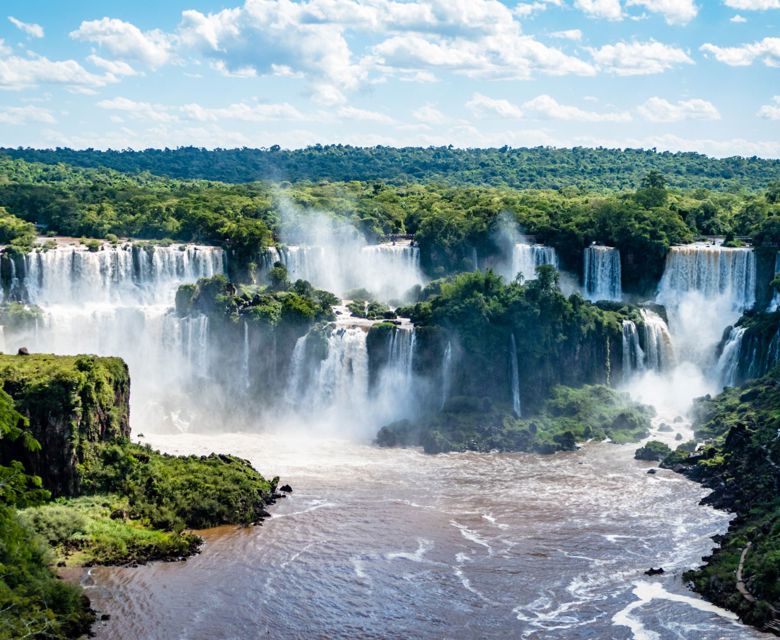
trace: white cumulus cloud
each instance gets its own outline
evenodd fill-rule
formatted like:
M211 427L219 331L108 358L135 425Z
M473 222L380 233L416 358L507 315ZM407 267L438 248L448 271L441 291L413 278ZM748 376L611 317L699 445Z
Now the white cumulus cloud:
M628 122L633 120L629 112L607 112L601 113L582 109L576 106L562 104L549 95L544 94L526 102L522 106L526 111L530 111L539 117L564 121L591 122Z
M449 121L449 118L436 107L430 104L425 104L412 112L412 116L417 120L426 124L436 125L439 124L443 124Z
M278 103L240 102L221 107L205 107L196 103L181 105L168 105L132 100L123 96L99 101L96 106L103 109L122 112L135 119L160 123L170 123L186 120L204 123L231 120L247 122L266 122L280 120L301 120L305 117L297 108L287 103Z
M134 25L119 19L105 17L101 19L82 22L77 30L71 32L70 37L77 40L93 43L120 59L137 60L155 69L169 61L173 44L171 37L159 30L143 32Z
M780 0L725 0L725 5L731 8L742 10L757 10L780 9Z
M763 40L734 47L722 47L709 43L702 45L700 49L706 53L712 54L718 61L731 66L749 66L758 60L771 67L780 67L780 37L767 37Z
M339 117L349 120L358 120L362 121L388 125L396 123L396 120L390 116L379 112L363 109L351 106L344 106L338 109L337 113Z
M53 124L57 121L49 110L33 106L26 106L24 107L10 107L0 108L0 124L13 125L20 125L30 123L36 123Z
M498 116L504 118L515 119L519 119L523 117L522 109L505 99L497 99L489 97L479 93L474 93L470 100L465 105L467 109L477 116Z
M43 83L49 83L66 85L74 89L88 90L97 87L101 87L112 82L116 82L116 77L111 74L97 75L86 70L77 62L73 60L52 61L45 57L41 56L26 58L15 56L0 57L0 87L16 90L34 86Z
M683 64L694 64L692 60L687 53L678 47L651 40L646 42L622 42L603 46L597 49L589 49L594 62L605 71L623 76L657 74Z
M691 99L674 102L658 97L652 97L637 109L640 115L647 120L656 123L669 123L690 120L719 120L721 116L717 109L711 102L701 99Z
M623 17L623 10L619 0L574 0L574 6L582 11L588 16L596 18L602 18L610 20L621 20Z
M671 25L684 25L688 23L696 17L698 13L698 7L693 0L627 0L627 6L641 6L651 12L662 14L666 22Z
M560 39L564 39L574 41L580 41L583 37L583 32L579 29L567 29L569 30L564 30L550 33L550 36L556 38Z
M117 60L108 60L94 54L90 54L86 59L94 65L103 69L114 76L133 76L138 74L128 63Z
M771 120L780 120L780 96L774 96L772 100L772 104L764 105L758 111L757 115L763 118Z

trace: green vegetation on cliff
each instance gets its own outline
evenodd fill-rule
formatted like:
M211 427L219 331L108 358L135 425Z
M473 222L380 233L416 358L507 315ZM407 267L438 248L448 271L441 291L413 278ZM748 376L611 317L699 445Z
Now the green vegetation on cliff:
M735 512L736 516L717 550L706 561L706 565L685 575L697 590L716 603L735 611L748 623L761 626L777 617L780 605L780 474L780 370L776 369L768 375L741 388L730 388L714 398L706 397L698 401L695 410L695 425L697 438L705 440L704 447L692 454L671 454L664 463L713 489L713 493L705 499L708 504ZM744 558L740 585L737 578L741 558Z
M0 355L0 385L14 399L17 410L28 418L30 434L42 445L37 451L31 451L11 445L0 448L0 463L17 460L23 463L28 472L41 476L46 487L56 496L78 494L80 479L77 466L84 458L91 443L129 436L129 403L130 380L125 362L118 358L100 358L93 356L57 356L36 354L27 356Z
M326 291L314 289L308 282L301 280L291 283L287 280L287 271L281 264L274 268L279 277L271 287L248 285L237 287L222 275L200 279L195 285L181 285L176 296L176 311L181 316L199 313L232 321L245 320L255 325L270 328L303 327L308 328L313 322L334 319L332 307L340 301L336 296Z
M653 410L630 399L628 395L601 385L591 385L576 389L560 386L554 388L551 395L534 415L524 419L513 418L494 408L488 399L477 402L472 398L455 396L447 402L440 413L415 421L403 420L382 428L376 437L379 446L422 446L427 453L470 450L479 451L520 451L548 453L575 449L579 441L609 439L617 443L633 442L648 436Z
M506 284L492 272L461 274L445 280L434 281L422 291L422 302L398 310L399 315L411 317L417 329L417 346L416 367L439 370L447 343L451 346L451 395L458 396L487 397L508 414L511 410L512 360L515 356L518 364L518 385L523 406L534 411L557 384L576 387L586 384L610 384L619 380L622 364L622 322L627 318L641 324L642 320L638 310L630 305L615 304L595 305L576 294L566 298L558 287L558 272L546 264L538 269L538 278L524 283L516 281Z
M85 356L0 356L0 490L0 639L21 637L72 638L87 632L94 617L79 589L57 580L48 567L55 562L69 564L133 563L159 559L180 559L196 552L202 540L187 530L225 524L253 524L268 515L264 507L275 500L276 479L267 482L246 460L224 455L179 457L162 454L128 441L129 383L126 365L120 359ZM63 497L48 503L50 493ZM40 476L28 475L39 470Z
M95 617L79 588L58 580L47 565L51 559L48 549L19 518L16 509L38 504L48 499L49 492L43 489L40 478L26 473L22 464L15 460L0 466L0 639L5 640L24 637L67 638L76 637L87 632ZM0 390L0 452L10 445L35 452L40 446L30 433L28 420L16 410L13 399L4 391Z

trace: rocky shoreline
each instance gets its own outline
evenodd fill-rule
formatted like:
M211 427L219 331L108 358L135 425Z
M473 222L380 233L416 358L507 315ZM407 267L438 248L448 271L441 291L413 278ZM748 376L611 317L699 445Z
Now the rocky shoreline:
M702 503L736 514L726 534L717 538L718 548L704 560L704 566L683 575L694 590L713 602L738 614L741 620L762 630L780 635L780 504L777 497L780 475L780 427L780 368L740 388L730 388L714 398L708 396L697 400L694 410L694 425L697 439L706 443L693 453L678 450L665 458L661 465L678 472L712 490Z

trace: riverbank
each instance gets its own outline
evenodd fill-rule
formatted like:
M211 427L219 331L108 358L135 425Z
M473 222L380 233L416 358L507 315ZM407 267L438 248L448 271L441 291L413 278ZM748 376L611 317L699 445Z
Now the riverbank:
M746 622L780 635L780 615L780 504L777 499L780 473L780 371L776 368L772 373L741 388L730 388L714 398L706 397L697 401L694 412L697 439L706 441L704 447L694 454L672 454L662 463L713 490L705 499L706 503L736 514L726 534L718 539L719 545L712 555L704 558L704 566L684 576L698 591L714 602L736 612Z

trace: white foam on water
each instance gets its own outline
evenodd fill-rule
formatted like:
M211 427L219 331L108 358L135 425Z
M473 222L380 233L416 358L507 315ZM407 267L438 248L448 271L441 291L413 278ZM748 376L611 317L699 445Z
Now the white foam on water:
M644 623L632 614L638 609L650 603L654 600L664 600L686 605L703 612L714 615L734 623L738 622L738 615L695 597L667 591L661 582L637 581L632 593L638 598L612 616L613 623L617 626L624 626L630 628L635 640L661 640L661 636L655 631L647 629Z
M433 549L435 543L431 540L422 538L418 538L418 547L416 551L412 553L405 551L390 552L385 554L385 556L388 560L403 559L418 563L427 562L426 554Z

